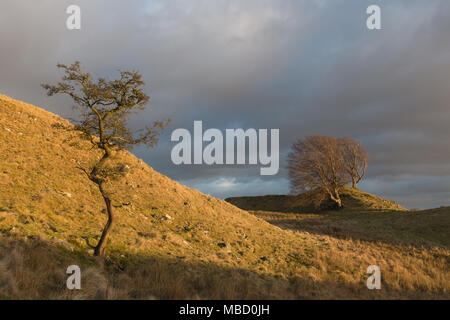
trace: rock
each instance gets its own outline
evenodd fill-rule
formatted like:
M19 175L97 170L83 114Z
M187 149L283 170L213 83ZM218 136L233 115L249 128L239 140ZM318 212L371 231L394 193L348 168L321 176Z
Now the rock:
M58 238L52 238L51 240L55 243L67 249L68 250L73 251L74 249L73 245L72 245L66 241Z
M58 193L64 196L68 196L66 197L71 198L72 196L72 194L67 192L61 191L57 191Z
M166 214L167 215L164 215L162 219L165 220L172 220L173 219L170 215Z
M130 171L130 167L126 164L124 164L120 166L119 171L123 173L126 173Z

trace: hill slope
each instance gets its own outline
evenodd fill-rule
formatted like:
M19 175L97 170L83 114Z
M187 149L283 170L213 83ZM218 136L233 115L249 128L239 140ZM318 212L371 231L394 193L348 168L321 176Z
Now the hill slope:
M325 193L317 189L298 195L273 195L250 197L235 197L224 199L228 202L244 210L258 210L284 212L289 212L294 213L299 212L322 211L332 208L335 204L329 200ZM345 210L360 211L406 211L406 209L392 201L386 200L368 193L346 186L341 193L343 204Z
M58 116L0 94L0 298L38 299L69 298L120 298L124 299L147 298L211 298L222 299L269 298L284 299L307 298L425 298L448 297L450 279L446 275L449 253L447 248L422 249L410 246L342 239L296 231L283 230L230 204L181 185L158 173L128 152L120 152L111 161L110 166L129 166L130 170L126 176L106 187L113 196L115 209L119 217L110 237L105 258L94 258L89 244L95 244L106 220L102 200L98 191L76 167L76 162L89 167L100 154L93 154L88 143L68 129L72 125ZM385 286L382 292L369 291L365 286L367 266L377 262L384 271ZM82 267L83 291L68 291L65 287L66 269L71 263Z
M2 215L0 229L5 233L61 239L80 249L86 248L86 239L92 243L96 241L105 223L104 204L96 185L90 182L77 167L76 161L87 167L100 155L90 151L90 144L78 137L76 133L63 129L71 126L69 122L36 107L0 95L0 148L3 152L0 156L0 211ZM151 250L153 254L180 256L208 261L216 261L218 251L226 257L220 262L230 265L245 267L257 263L260 257L268 254L273 246L271 235L279 236L284 233L279 229L224 201L216 199L184 186L159 173L126 151L116 154L110 166L128 165L130 170L126 177L107 186L108 190L113 196L115 209L120 217L118 223L114 228L108 249L113 251L125 248L134 252ZM227 243L227 247L222 249L218 246L219 242ZM242 260L238 252L243 252L247 259ZM258 246L247 244L257 242Z

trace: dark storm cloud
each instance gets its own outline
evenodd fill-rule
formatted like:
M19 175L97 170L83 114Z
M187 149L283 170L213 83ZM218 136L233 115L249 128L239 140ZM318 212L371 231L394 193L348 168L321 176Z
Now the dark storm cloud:
M153 150L135 149L136 153L157 170L183 183L220 197L288 192L285 169L273 177L260 177L258 167L247 168L190 166L178 167L170 163L170 131L180 127L192 130L193 120L203 120L203 128L280 128L280 165L285 166L285 157L292 141L307 134L348 135L359 139L369 151L371 162L363 189L392 199L410 207L425 207L445 205L450 194L450 105L450 3L446 1L256 1L93 1L47 1L3 0L0 5L0 92L43 107L64 116L72 116L70 100L62 98L47 98L38 85L42 82L54 82L60 76L55 67L56 62L68 63L79 59L94 75L113 77L116 69L139 69L147 82L147 91L151 96L150 111L132 120L133 126L140 127L153 120L171 117L174 121L172 127L161 137L159 146ZM82 31L65 30L65 9L70 4L79 4L82 10ZM366 6L377 3L382 7L382 31L369 31L365 26Z

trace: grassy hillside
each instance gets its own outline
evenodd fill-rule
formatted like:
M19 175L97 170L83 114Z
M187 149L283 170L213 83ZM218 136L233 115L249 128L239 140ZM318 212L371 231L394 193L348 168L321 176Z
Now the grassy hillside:
M325 211L331 208L335 205L324 192L319 189L316 189L311 191L303 193L299 195L272 195L252 197L237 197L227 198L226 201L244 210L261 210L281 212L289 212L293 213L298 212ZM406 209L392 201L386 200L362 191L347 186L341 191L341 196L345 210L348 211L406 211Z
M97 189L75 165L78 160L85 166L94 163L99 154L93 154L88 143L71 131L69 122L41 109L0 95L0 298L36 299L95 298L105 299L190 298L234 299L362 298L448 298L450 290L448 267L450 253L447 246L426 248L413 241L409 244L368 241L355 238L343 238L300 230L284 230L230 204L181 185L154 170L128 152L117 153L108 165L114 166L128 165L130 169L127 175L107 186L119 217L107 246L107 257L94 259L90 245L95 244L106 220L102 199ZM378 263L383 273L383 289L376 292L366 289L366 267ZM65 288L66 268L73 263L82 268L82 291L70 291Z

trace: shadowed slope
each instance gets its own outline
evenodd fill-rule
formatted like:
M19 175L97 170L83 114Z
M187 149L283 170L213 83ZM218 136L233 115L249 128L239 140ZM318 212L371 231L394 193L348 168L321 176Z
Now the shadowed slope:
M429 247L437 246L450 249L450 207L445 207L420 211L387 212L369 211L333 211L317 213L285 213L266 211L249 211L257 216L284 229L295 230L345 239L352 238L367 241L381 241L387 243L397 244L401 243L418 247L424 246Z

